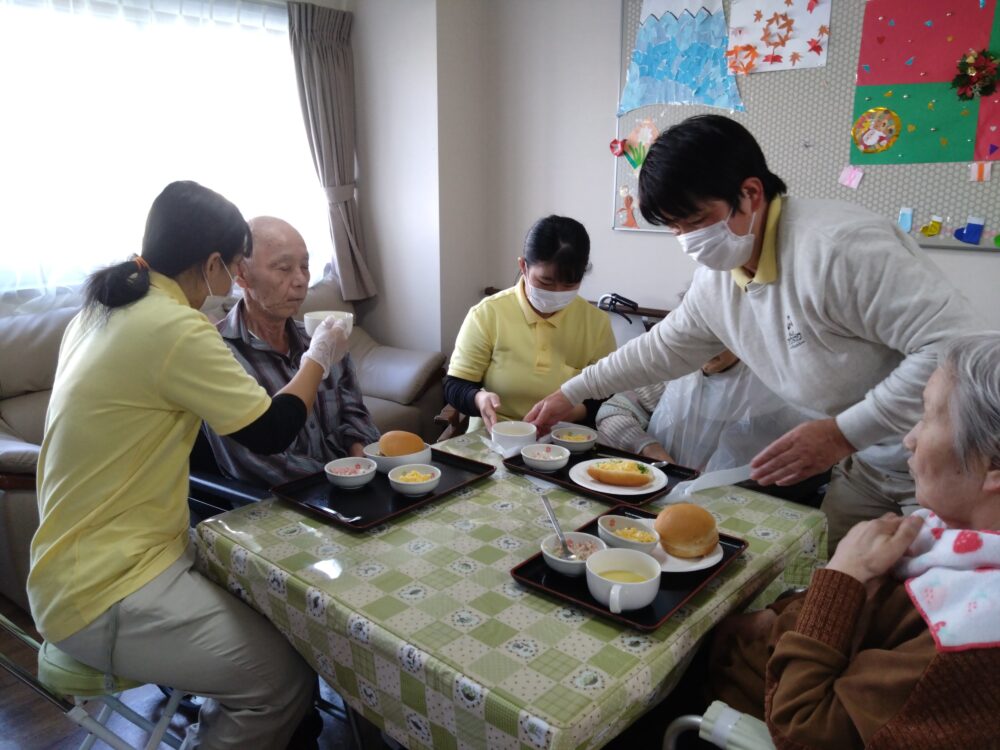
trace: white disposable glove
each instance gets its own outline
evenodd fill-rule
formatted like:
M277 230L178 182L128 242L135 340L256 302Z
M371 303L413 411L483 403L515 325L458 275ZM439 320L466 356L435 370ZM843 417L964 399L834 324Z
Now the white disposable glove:
M312 336L309 347L302 357L312 360L322 367L324 380L329 374L330 368L344 357L348 350L348 339L345 321L328 315L317 327Z

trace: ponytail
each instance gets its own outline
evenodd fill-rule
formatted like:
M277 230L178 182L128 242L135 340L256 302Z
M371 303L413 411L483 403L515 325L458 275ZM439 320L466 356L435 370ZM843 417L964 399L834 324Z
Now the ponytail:
M102 305L109 310L127 305L140 299L146 294L150 286L150 273L149 266L141 257L137 256L134 260L130 260L101 269L91 274L86 282L85 295L85 306L92 308Z

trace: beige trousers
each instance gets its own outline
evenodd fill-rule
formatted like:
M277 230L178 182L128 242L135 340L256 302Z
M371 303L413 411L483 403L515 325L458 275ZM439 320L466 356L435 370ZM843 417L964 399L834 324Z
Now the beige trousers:
M862 521L879 517L887 513L903 514L908 515L919 508L915 498L915 485L911 476L903 477L882 472L852 455L834 467L828 489L821 506L827 517L828 525L828 553L831 557L839 542L853 526Z
M185 555L156 578L109 609L88 626L55 645L78 660L94 668L139 681L167 686L208 698L201 708L198 724L192 726L193 746L209 750L259 748L282 750L313 701L316 675L276 628L239 599L211 582L193 568L194 552L190 545Z

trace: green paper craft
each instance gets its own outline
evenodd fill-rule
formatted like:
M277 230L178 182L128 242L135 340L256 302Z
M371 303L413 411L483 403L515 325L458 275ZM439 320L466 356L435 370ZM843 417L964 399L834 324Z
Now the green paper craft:
M899 137L891 147L881 152L864 153L851 141L850 163L860 165L885 164L958 162L973 160L979 109L979 101L962 101L957 98L949 82L936 83L857 87L852 122L873 107L888 107L897 113L903 125Z

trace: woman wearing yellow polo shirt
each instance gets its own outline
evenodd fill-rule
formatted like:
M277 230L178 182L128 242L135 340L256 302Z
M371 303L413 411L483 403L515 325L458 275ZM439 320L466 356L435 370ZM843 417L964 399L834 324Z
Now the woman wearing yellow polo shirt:
M188 458L202 420L261 453L283 451L302 427L325 371L347 351L344 330L329 319L318 329L294 379L273 400L242 368L200 309L208 295L226 293L250 240L249 227L235 206L220 195L191 181L171 183L155 200L146 221L141 257L94 273L87 283L85 308L69 325L62 341L38 467L40 526L32 542L28 592L35 623L48 641L88 666L138 681L170 685L208 698L195 728L201 748L283 748L312 701L315 676L282 635L249 606L195 572L188 532Z
M540 398L616 348L608 316L577 295L584 275L589 269L590 240L584 226L574 219L552 215L536 221L525 238L523 256L518 259L521 275L517 284L478 303L469 312L459 332L444 383L446 401L461 412L472 416L470 431L484 424L489 430L497 420L520 420ZM581 403L570 416L571 421L592 423L600 402Z

